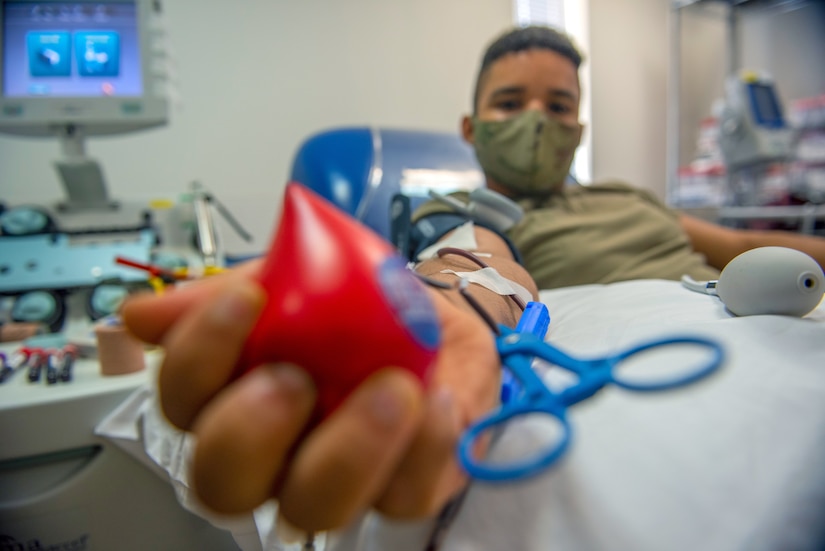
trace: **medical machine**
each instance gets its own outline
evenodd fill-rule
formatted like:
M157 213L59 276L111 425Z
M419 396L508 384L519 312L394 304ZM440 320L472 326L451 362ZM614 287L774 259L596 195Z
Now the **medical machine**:
M782 106L776 90L775 82L769 76L748 72L727 78L725 102L720 119L719 143L725 163L729 171L764 163L789 160L792 156L794 137L794 132L785 119Z
M94 429L153 376L154 371L147 369L135 373L103 377L97 359L79 357L74 363L70 378L52 382L50 364L44 366L38 380L33 380L31 367L17 367L15 357L21 347L16 344L1 344L0 353L7 356L6 366L17 368L5 376L0 388L0 439L4 443L0 449L0 549L157 550L239 551L230 532L214 527L180 505L167 475L152 465L151 460L140 462L129 452L131 440L102 437Z
M69 1L47 0L0 0L0 132L14 135L58 138L64 155L55 164L68 199L60 206L65 210L107 209L116 206L109 197L103 172L99 163L85 155L86 137L126 133L164 125L168 119L167 99L164 88L166 77L162 69L165 55L159 23L161 5L159 0L79 0Z

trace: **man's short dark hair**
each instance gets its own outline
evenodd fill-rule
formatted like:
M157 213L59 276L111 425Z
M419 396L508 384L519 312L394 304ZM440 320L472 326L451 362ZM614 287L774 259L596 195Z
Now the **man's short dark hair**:
M529 26L510 30L493 41L484 54L476 80L473 99L473 112L477 110L481 82L486 72L495 61L508 54L534 49L543 49L555 52L569 59L578 70L583 60L582 55L567 35L555 29L544 26Z

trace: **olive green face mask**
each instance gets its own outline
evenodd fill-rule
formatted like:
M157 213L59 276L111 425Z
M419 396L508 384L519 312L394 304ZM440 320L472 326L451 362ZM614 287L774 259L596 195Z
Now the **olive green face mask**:
M573 126L563 124L535 110L529 110L503 121L483 121L474 116L472 120L475 152L481 166L485 173L501 185L519 194L530 195L545 195L558 190L563 186L582 135L582 126L578 123Z

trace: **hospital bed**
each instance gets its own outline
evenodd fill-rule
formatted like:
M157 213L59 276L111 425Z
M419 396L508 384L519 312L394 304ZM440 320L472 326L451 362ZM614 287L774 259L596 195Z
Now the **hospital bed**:
M727 359L719 371L697 384L670 392L642 394L607 388L568 411L575 432L569 451L554 467L526 481L503 484L473 483L441 547L441 551L517 549L521 551L620 551L769 550L822 551L825 541L825 304L803 318L780 316L733 317L715 297L687 291L677 281L641 280L603 285L590 285L540 291L540 299L552 312L548 341L572 354L585 357L607 354L668 334L687 333L717 341L725 348ZM159 464L187 508L195 503L186 485L185 460L161 450L186 451L185 439L160 421L148 386L115 411L97 431L143 460ZM396 523L371 513L356 526L328 538L326 551L422 551L432 528L431 522ZM277 505L269 502L246 519L233 519L234 525L210 519L234 534L243 551L302 549L299 542L283 542L275 522ZM494 459L530 453L543 428L527 422L509 426L493 450ZM128 432L154 435L141 453L139 439L122 436ZM550 372L541 372L548 384L556 384ZM371 543L363 547L347 546L358 540Z

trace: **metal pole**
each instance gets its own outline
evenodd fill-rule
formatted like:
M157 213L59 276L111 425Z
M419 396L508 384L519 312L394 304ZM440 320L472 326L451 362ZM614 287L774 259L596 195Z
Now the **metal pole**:
M677 204L679 183L678 179L680 148L679 124L680 110L681 54L680 50L681 42L681 35L680 4L678 0L672 0L669 13L670 59L668 66L668 91L669 99L667 107L667 132L668 138L667 149L666 202L673 207Z
M731 0L728 5L727 24L728 28L727 37L727 76L731 76L735 74L738 69L739 61L739 31L737 21L737 9L733 0Z

